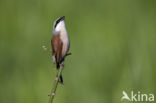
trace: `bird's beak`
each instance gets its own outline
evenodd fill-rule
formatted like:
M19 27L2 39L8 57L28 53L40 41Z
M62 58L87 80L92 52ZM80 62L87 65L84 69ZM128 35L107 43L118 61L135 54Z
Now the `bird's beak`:
M60 16L60 21L61 21L65 20L65 16L61 17Z

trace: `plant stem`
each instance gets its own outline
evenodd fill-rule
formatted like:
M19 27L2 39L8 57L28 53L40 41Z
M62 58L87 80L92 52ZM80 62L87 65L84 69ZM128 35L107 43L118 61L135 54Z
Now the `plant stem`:
M52 86L54 86L51 90L51 92L49 96L50 96L49 101L48 103L52 103L56 94L56 90L59 82L59 79L63 69L63 67L60 67L57 72L56 79L55 77L54 85Z

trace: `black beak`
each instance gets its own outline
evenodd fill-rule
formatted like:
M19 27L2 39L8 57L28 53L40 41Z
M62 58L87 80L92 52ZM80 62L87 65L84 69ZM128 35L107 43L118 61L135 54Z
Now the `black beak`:
M65 20L65 16L62 17L61 16L59 20L61 21Z

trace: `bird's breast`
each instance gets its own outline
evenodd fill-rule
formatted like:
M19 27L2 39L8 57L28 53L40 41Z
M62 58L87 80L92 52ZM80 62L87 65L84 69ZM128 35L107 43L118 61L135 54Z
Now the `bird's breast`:
M63 44L62 51L62 56L65 56L67 54L69 47L69 38L67 32L63 32L60 34L60 38Z

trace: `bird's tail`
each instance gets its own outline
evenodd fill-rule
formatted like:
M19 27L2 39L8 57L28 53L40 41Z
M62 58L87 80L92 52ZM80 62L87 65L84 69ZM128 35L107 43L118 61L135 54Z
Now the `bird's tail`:
M59 81L63 86L64 84L62 74L60 74ZM61 68L60 67L60 63L57 63L56 66L57 69Z
M61 73L59 80L60 78L60 82L63 86L64 84L62 74Z

